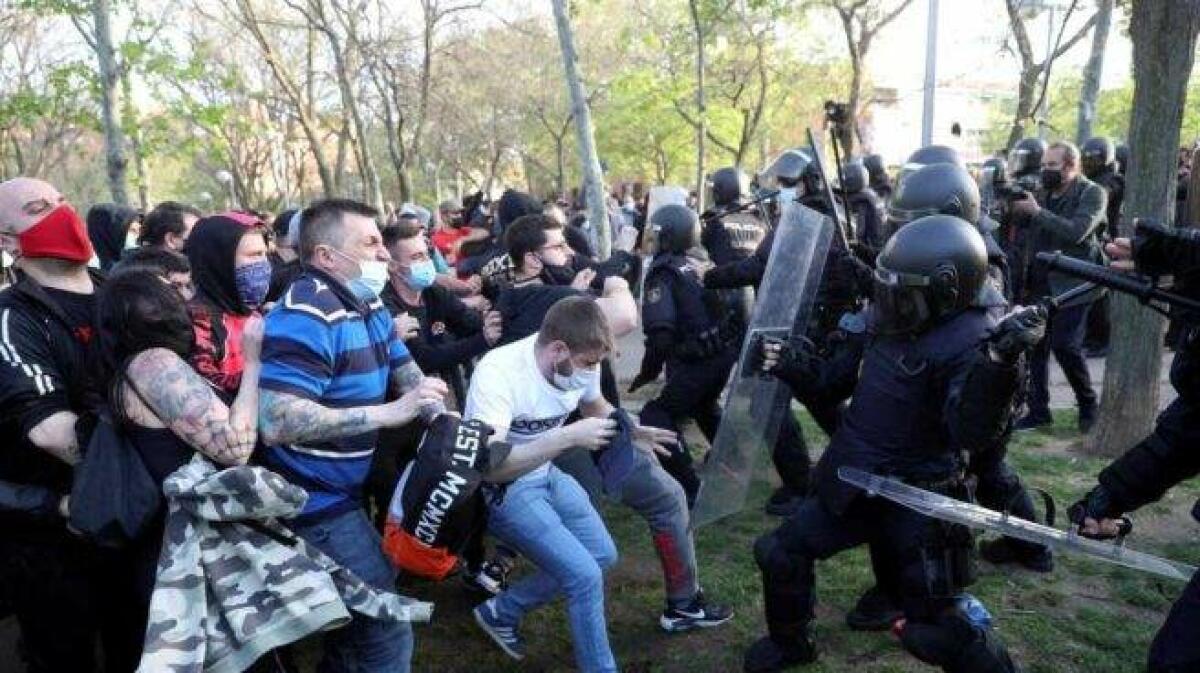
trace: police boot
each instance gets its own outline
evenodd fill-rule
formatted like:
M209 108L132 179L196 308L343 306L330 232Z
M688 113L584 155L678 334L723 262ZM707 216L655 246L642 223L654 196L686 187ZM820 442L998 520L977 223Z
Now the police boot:
M903 611L887 593L875 585L870 588L860 597L855 606L846 616L846 623L849 628L860 631L887 631L899 620L903 618Z
M811 663L816 661L818 654L812 634L811 624L807 622L792 624L768 623L770 635L758 639L745 653L743 669L745 673L771 673L785 670L792 667Z
M907 651L926 663L940 667L947 673L1014 673L1018 670L1009 656L1003 643L995 632L989 627L973 625L964 615L956 612L942 615L931 622L907 622L900 629L901 644Z

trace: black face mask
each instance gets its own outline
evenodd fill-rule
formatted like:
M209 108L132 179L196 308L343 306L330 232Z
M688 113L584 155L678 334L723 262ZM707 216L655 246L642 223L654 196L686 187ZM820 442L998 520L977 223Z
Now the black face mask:
M552 265L543 261L543 268L539 275L544 283L548 285L563 286L570 285L576 275L576 271L570 264L562 265Z
M1041 181L1044 188L1050 191L1057 190L1063 183L1063 175L1061 170L1043 168L1041 172Z

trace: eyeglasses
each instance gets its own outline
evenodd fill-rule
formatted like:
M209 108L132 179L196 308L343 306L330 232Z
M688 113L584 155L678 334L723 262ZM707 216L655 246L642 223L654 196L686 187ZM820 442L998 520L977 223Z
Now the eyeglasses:
M539 250L557 250L565 252L569 251L569 245L564 242L560 243L543 245Z

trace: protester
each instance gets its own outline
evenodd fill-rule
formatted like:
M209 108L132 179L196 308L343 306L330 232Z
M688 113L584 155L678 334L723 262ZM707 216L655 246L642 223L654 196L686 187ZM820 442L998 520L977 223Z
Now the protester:
M273 250L268 254L272 267L272 274L266 302L274 304L290 285L303 271L303 263L298 257L298 244L301 225L301 210L294 209L285 211L276 217L272 224L272 229L275 233Z
M383 242L392 259L389 265L389 281L379 296L391 314L398 319L413 318L417 324L414 336L405 340L405 345L421 370L446 382L458 406L465 400L464 366L486 351L500 339L501 330L499 313L490 313L486 320L447 291L433 283L434 274L425 239L419 225L403 222L383 228ZM373 461L368 489L376 509L376 522L381 526L401 472L416 452L422 428L415 426L384 431Z
M150 269L134 268L118 271L97 295L96 321L103 387L109 408L153 480L160 483L198 452L222 466L246 463L255 445L257 425L259 355L263 322L257 317L247 323L240 336L244 361L236 398L228 407L187 361L194 344L192 323L183 301L171 286ZM131 558L135 572L134 588L143 619L153 590L166 510L163 502L158 521L133 544Z
M192 229L196 222L202 215L201 211L192 206L172 201L161 202L145 216L137 241L138 245L165 249L177 253L182 252Z
M17 283L0 293L0 412L0 426L8 442L0 457L0 479L24 486L37 487L54 494L38 512L0 512L0 576L4 602L11 608L21 629L24 659L32 671L97 671L96 640L102 641L104 671L134 670L140 648L140 623L118 585L122 562L70 533L65 526L66 508L52 506L70 492L73 470L90 435L98 394L91 375L96 369L88 348L94 331L93 311L98 278L86 267L94 252L79 215L53 186L37 179L16 178L0 184L0 246L17 258Z
M193 229L186 251L193 270L195 295L188 305L195 333L195 346L189 358L195 369L229 399L239 391L243 364L241 348L243 329L254 313L266 301L272 270L266 256L267 246L260 222L239 213L228 213L202 218Z
M510 482L503 491L493 491L489 506L489 530L504 542L516 548L539 569L474 609L475 620L506 654L520 661L525 655L525 644L517 629L525 615L561 594L565 595L576 665L583 672L618 670L609 645L604 610L603 572L616 562L617 550L603 523L580 485L550 462L573 446L596 452L606 447L619 428L611 406L604 401L599 390L598 363L613 347L613 334L603 311L594 299L569 297L549 310L539 333L485 355L476 370L466 404L466 418L482 420L495 430L493 441L508 441L513 447L508 456L485 477L495 483ZM640 438L650 450L661 434L638 429ZM566 418L577 410L582 419L565 425Z
M173 287L185 301L190 301L195 295L190 262L184 255L159 247L144 246L128 252L114 270L121 270L138 268L151 270Z
M260 430L266 466L310 493L303 511L288 524L300 536L374 588L392 591L396 576L360 500L380 429L407 425L423 414L440 413L447 386L433 377L424 377L393 329L392 320L378 296L388 281L387 264L390 259L374 219L379 213L372 207L351 200L331 199L315 203L303 211L299 250L306 268L267 317L263 345L260 402ZM327 635L322 671L409 671L413 642L410 625L360 617ZM384 404L390 381L399 398Z
M91 241L97 260L98 268L107 272L119 261L126 250L136 248L139 235L138 223L141 216L134 209L109 203L94 206L87 212L87 234Z
M1036 202L1030 195L1011 204L1016 224L1024 233L1025 268L1020 270L1026 279L1019 301L1028 306L1044 298L1081 285L1083 281L1047 271L1046 266L1035 263L1035 253L1060 251L1066 255L1092 262L1102 260L1098 231L1106 218L1106 195L1104 189L1081 174L1079 150L1070 142L1056 142L1045 153L1042 175L1043 191ZM1078 410L1078 430L1086 435L1096 420L1097 397L1083 352L1083 341L1089 312L1097 296L1093 293L1060 305L1049 322L1046 338L1033 351L1030 362L1030 387L1026 415L1017 422L1016 428L1026 430L1050 425L1053 420L1049 412L1048 363L1052 352L1075 394Z

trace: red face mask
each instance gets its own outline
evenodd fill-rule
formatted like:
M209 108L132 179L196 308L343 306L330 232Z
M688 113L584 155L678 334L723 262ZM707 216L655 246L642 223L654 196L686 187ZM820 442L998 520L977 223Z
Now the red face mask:
M81 263L87 263L93 256L93 249L86 232L84 223L78 214L70 205L63 203L50 212L40 221L17 236L20 247L20 256L31 258L52 258Z

